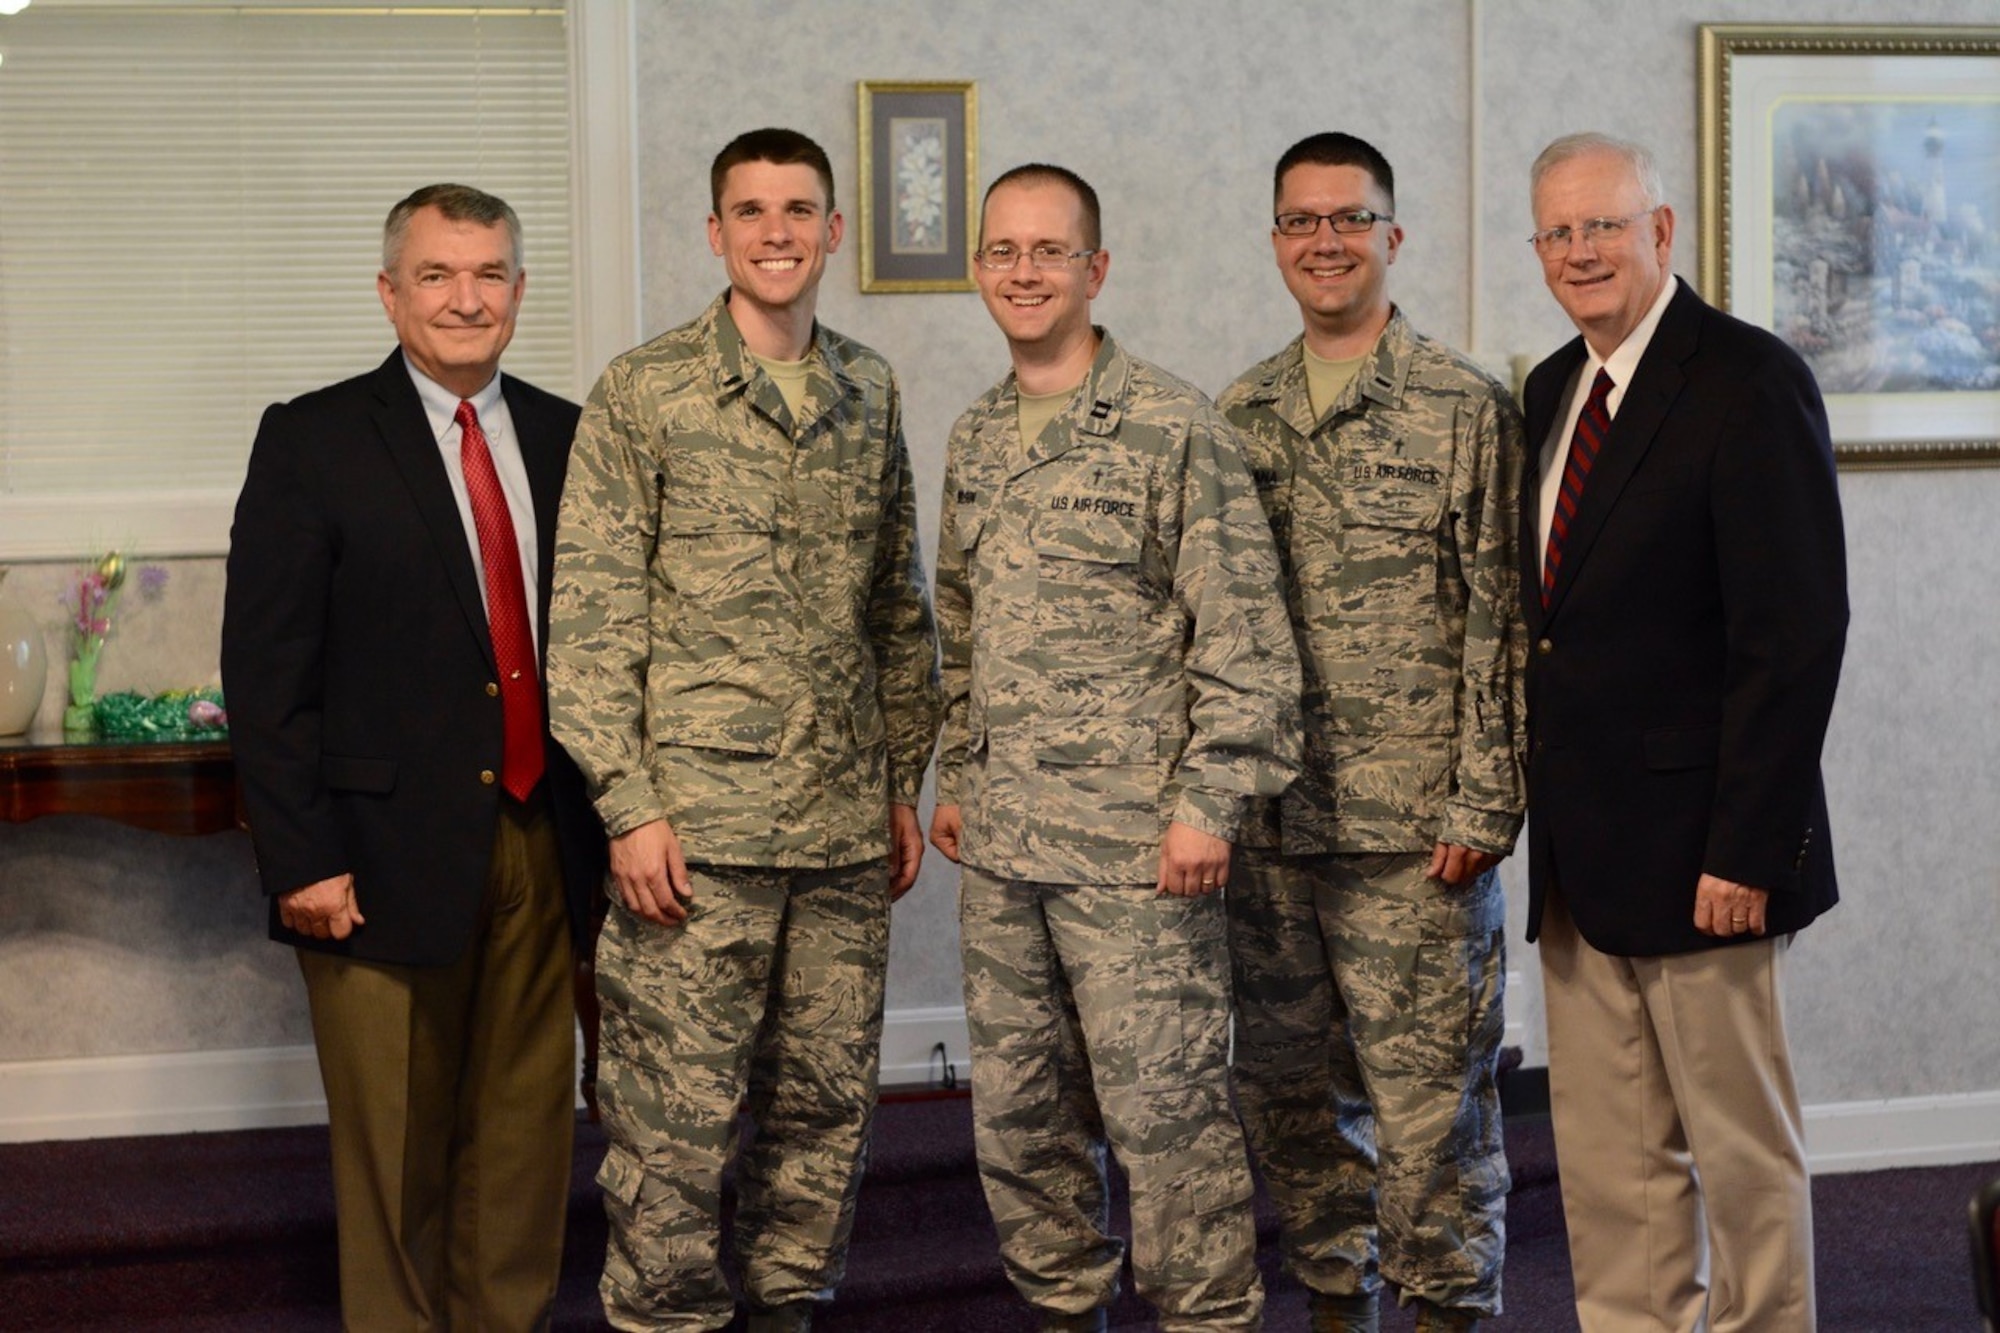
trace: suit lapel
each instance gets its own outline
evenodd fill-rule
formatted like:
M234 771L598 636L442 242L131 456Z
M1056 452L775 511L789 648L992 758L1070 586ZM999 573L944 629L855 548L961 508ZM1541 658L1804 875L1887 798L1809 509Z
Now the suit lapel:
M1545 542L1540 530L1541 458L1545 442L1558 424L1566 389L1588 352L1580 336L1553 354L1530 377L1523 391L1527 430L1526 456L1518 515L1519 525L1519 563L1524 607L1531 631L1538 636L1545 615L1539 594L1541 583L1541 554Z
M399 348L377 373L376 425L431 536L463 614L490 669L495 669L490 631L465 530L438 447Z
M1603 530L1623 490L1652 445L1673 404L1687 383L1682 365L1693 352L1702 303L1682 284L1663 315L1622 399L1563 544L1563 559L1550 598L1546 618L1554 618Z

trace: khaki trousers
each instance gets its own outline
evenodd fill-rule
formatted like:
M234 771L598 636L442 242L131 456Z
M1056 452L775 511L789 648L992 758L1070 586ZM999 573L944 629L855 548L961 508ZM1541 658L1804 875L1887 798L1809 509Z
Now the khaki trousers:
M560 1267L574 1128L571 954L555 835L544 803L523 807L507 802L497 829L487 896L475 938L460 961L445 968L389 965L300 950L330 1121L343 1324L349 1330L533 1330L547 1326Z
M1552 1112L1580 1322L1585 1333L1667 1330L1724 1333L1796 1333L1814 1328L1813 1241L1802 1123L1786 1039L1781 989L1784 942L1770 939L1681 955L1631 958L1603 954L1581 939L1558 894L1549 894L1539 936L1547 1005Z

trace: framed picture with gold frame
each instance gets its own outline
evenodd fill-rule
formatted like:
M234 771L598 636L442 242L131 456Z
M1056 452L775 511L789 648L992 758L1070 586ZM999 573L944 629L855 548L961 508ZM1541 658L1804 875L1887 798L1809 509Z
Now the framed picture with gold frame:
M973 82L899 82L863 81L858 84L859 120L861 290L865 293L955 292L973 290L972 253L976 246L977 130L976 87Z
M1702 25L1699 35L1702 289L1712 303L1778 335L1807 359L1825 395L1837 457L1843 468L2000 465L2000 28Z

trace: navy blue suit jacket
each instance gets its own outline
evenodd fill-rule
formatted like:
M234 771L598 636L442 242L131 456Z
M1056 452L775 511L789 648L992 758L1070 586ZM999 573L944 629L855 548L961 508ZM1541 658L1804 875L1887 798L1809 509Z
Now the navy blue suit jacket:
M1692 919L1698 877L1705 872L1769 892L1767 935L1798 931L1835 903L1837 891L1819 762L1843 652L1848 612L1843 525L1821 393L1802 359L1772 335L1711 308L1682 282L1631 380L1572 522L1549 606L1542 607L1537 524L1540 445L1557 426L1567 389L1588 352L1579 337L1534 369L1524 393L1531 452L1521 499L1521 583L1528 639L1530 941L1536 938L1548 888L1557 886L1582 936L1601 952L1629 956L1670 955L1734 942L1697 932Z
M473 556L435 439L399 348L377 370L265 411L232 524L221 660L235 757L264 891L272 896L349 871L365 923L345 942L313 940L284 929L272 901L271 937L303 947L386 963L440 965L457 960L472 939L485 885L503 792L480 774L500 771L503 725L492 647ZM505 375L501 384L530 479L539 548L538 620L545 645L557 508L579 408ZM591 939L584 927L600 895L606 843L577 771L561 747L545 737L548 761L544 786L562 850L574 940Z

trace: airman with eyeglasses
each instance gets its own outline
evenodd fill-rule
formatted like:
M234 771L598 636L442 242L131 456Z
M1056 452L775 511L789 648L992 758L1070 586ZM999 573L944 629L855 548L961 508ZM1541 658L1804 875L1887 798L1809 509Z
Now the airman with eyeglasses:
M1521 419L1504 389L1462 357L1417 331L1390 299L1385 283L1404 236L1394 221L1393 171L1378 150L1349 134L1326 133L1296 143L1277 163L1272 244L1280 274L1300 308L1302 335L1232 383L1217 402L1240 434L1285 563L1290 610L1308 681L1307 754L1321 757L1244 837L1227 901L1238 1016L1233 1084L1244 1122L1279 1214L1286 1266L1309 1288L1314 1331L1375 1333L1384 1283L1415 1305L1419 1330L1464 1330L1498 1309L1505 1185L1496 1085L1503 978L1502 897L1492 866L1513 847L1522 813L1514 494L1524 453Z
M1073 171L1034 163L1002 173L984 198L977 281L987 310L1005 337L1012 369L954 424L947 447L936 598L947 706L931 841L961 867L959 914L979 1168L1009 1277L1049 1329L1101 1329L1119 1288L1124 1245L1108 1228L1105 1147L1127 1171L1134 1281L1169 1329L1257 1329L1262 1311L1248 1155L1229 1097L1229 961L1222 894L1248 796L1281 792L1298 767L1299 674L1276 551L1235 434L1198 389L1131 354L1090 316L1108 269L1096 192Z

